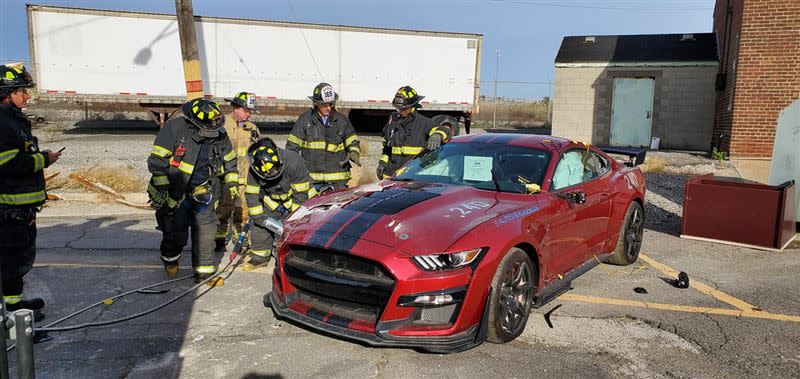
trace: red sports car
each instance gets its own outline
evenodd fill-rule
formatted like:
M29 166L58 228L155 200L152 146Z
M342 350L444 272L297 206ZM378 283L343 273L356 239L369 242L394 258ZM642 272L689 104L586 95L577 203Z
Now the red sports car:
M645 180L636 165L644 161L644 151L602 148L549 136L502 134L482 134L457 137L437 150L426 152L410 161L391 179L310 199L286 220L273 278L273 290L264 299L277 316L328 333L373 345L410 347L433 352L452 352L468 349L485 341L507 342L522 334L531 308L545 304L570 288L570 281L602 261L625 266L637 260L642 241ZM629 161L621 164L605 153L627 154Z

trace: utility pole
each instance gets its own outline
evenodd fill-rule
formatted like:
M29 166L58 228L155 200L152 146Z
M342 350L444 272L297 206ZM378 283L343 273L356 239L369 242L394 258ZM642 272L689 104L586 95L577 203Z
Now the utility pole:
M187 99L192 99L204 96L204 94L198 48L197 43L193 11L192 0L175 0L176 6L176 11L180 41L187 95Z
M494 78L494 94L493 117L493 128L496 128L496 121L497 99L497 78L499 66L499 50L497 50L496 53L496 68Z

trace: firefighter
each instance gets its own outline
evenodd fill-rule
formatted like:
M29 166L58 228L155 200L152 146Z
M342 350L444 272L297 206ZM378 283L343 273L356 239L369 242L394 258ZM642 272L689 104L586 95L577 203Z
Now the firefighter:
M255 106L256 98L255 93L239 92L229 101L234 110L225 119L224 127L236 153L239 179L238 186L239 197L235 198L228 193L223 193L222 203L216 211L219 218L219 224L215 238L216 251L225 251L232 217L232 230L234 235L239 234L242 227L247 221L247 208L242 206L242 201L247 181L247 174L249 166L247 158L247 148L253 143L259 140L260 133L256 125L249 121L250 114L256 111Z
M313 108L304 113L299 117L290 134L286 145L287 149L298 152L304 158L316 189L329 185L338 190L347 187L347 183L351 176L350 170L351 162L361 167L360 158L359 141L350 120L336 110L335 104L338 99L338 95L328 83L321 83L314 88L312 96L308 97L313 101Z
M39 151L37 138L32 135L31 123L22 111L30 97L26 89L35 86L32 78L24 67L16 67L1 65L0 70L0 261L2 280L2 293L7 311L13 311L24 308L34 310L34 317L37 321L44 317L42 310L45 304L41 298L31 298L23 301L23 278L32 267L36 252L36 213L40 210L46 199L43 169L56 162L62 154L48 150Z
M408 161L425 150L435 150L445 141L449 138L447 129L438 127L431 119L418 113L417 109L421 107L419 103L425 97L419 95L411 86L404 86L399 89L395 95L392 104L397 110L391 117L389 122L383 129L383 152L377 168L376 174L379 180L389 178Z
M178 273L178 262L191 230L192 258L195 282L202 282L217 271L214 258L214 235L219 221L215 212L216 205L223 191L234 197L238 196L238 175L236 165L236 154L223 128L224 118L219 107L215 102L201 98L188 101L181 107L184 117L173 118L158 132L148 162L148 168L152 175L148 191L151 204L156 210L156 219L163 236L160 248L162 261L166 272L170 277ZM212 286L221 286L225 282L219 276L207 283Z
M280 220L285 216L299 208L302 203L317 193L311 182L311 178L303 160L300 155L293 151L281 149L269 138L263 138L249 148L247 153L250 164L245 197L252 223L251 234L252 248L249 255L250 259L243 267L243 271L250 271L267 265L272 254L274 241L277 236L273 236L268 230L264 223L270 218Z

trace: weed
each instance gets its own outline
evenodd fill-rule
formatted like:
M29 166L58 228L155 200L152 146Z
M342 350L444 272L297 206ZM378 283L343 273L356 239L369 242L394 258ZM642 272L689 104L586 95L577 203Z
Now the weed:
M549 105L546 100L530 101L520 101L497 100L497 121L520 122L543 122L547 120ZM485 100L480 103L480 111L473 120L480 122L485 122L492 121L494 108L494 102L490 100Z
M728 154L727 152L718 150L716 147L713 147L711 154L711 158L715 160L727 160L728 158Z
M644 173L660 173L664 171L667 165L666 160L661 157L657 156L648 156L644 163L641 167L641 171Z
M133 166L129 164L125 166L95 165L87 169L76 170L76 173L94 182L103 184L121 193L141 192L146 189L146 179L138 176ZM78 183L72 181L65 187L72 188L85 188Z

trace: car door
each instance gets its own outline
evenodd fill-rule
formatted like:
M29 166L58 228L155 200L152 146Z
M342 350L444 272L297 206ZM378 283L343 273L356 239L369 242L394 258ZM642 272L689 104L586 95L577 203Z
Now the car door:
M604 241L605 230L611 209L610 193L602 180L608 176L608 161L604 169L599 155L587 149L571 149L561 154L554 172L551 187L548 192L557 208L557 214L550 220L547 241L547 246L556 269L562 274L569 272L598 253ZM581 201L585 195L585 202Z

